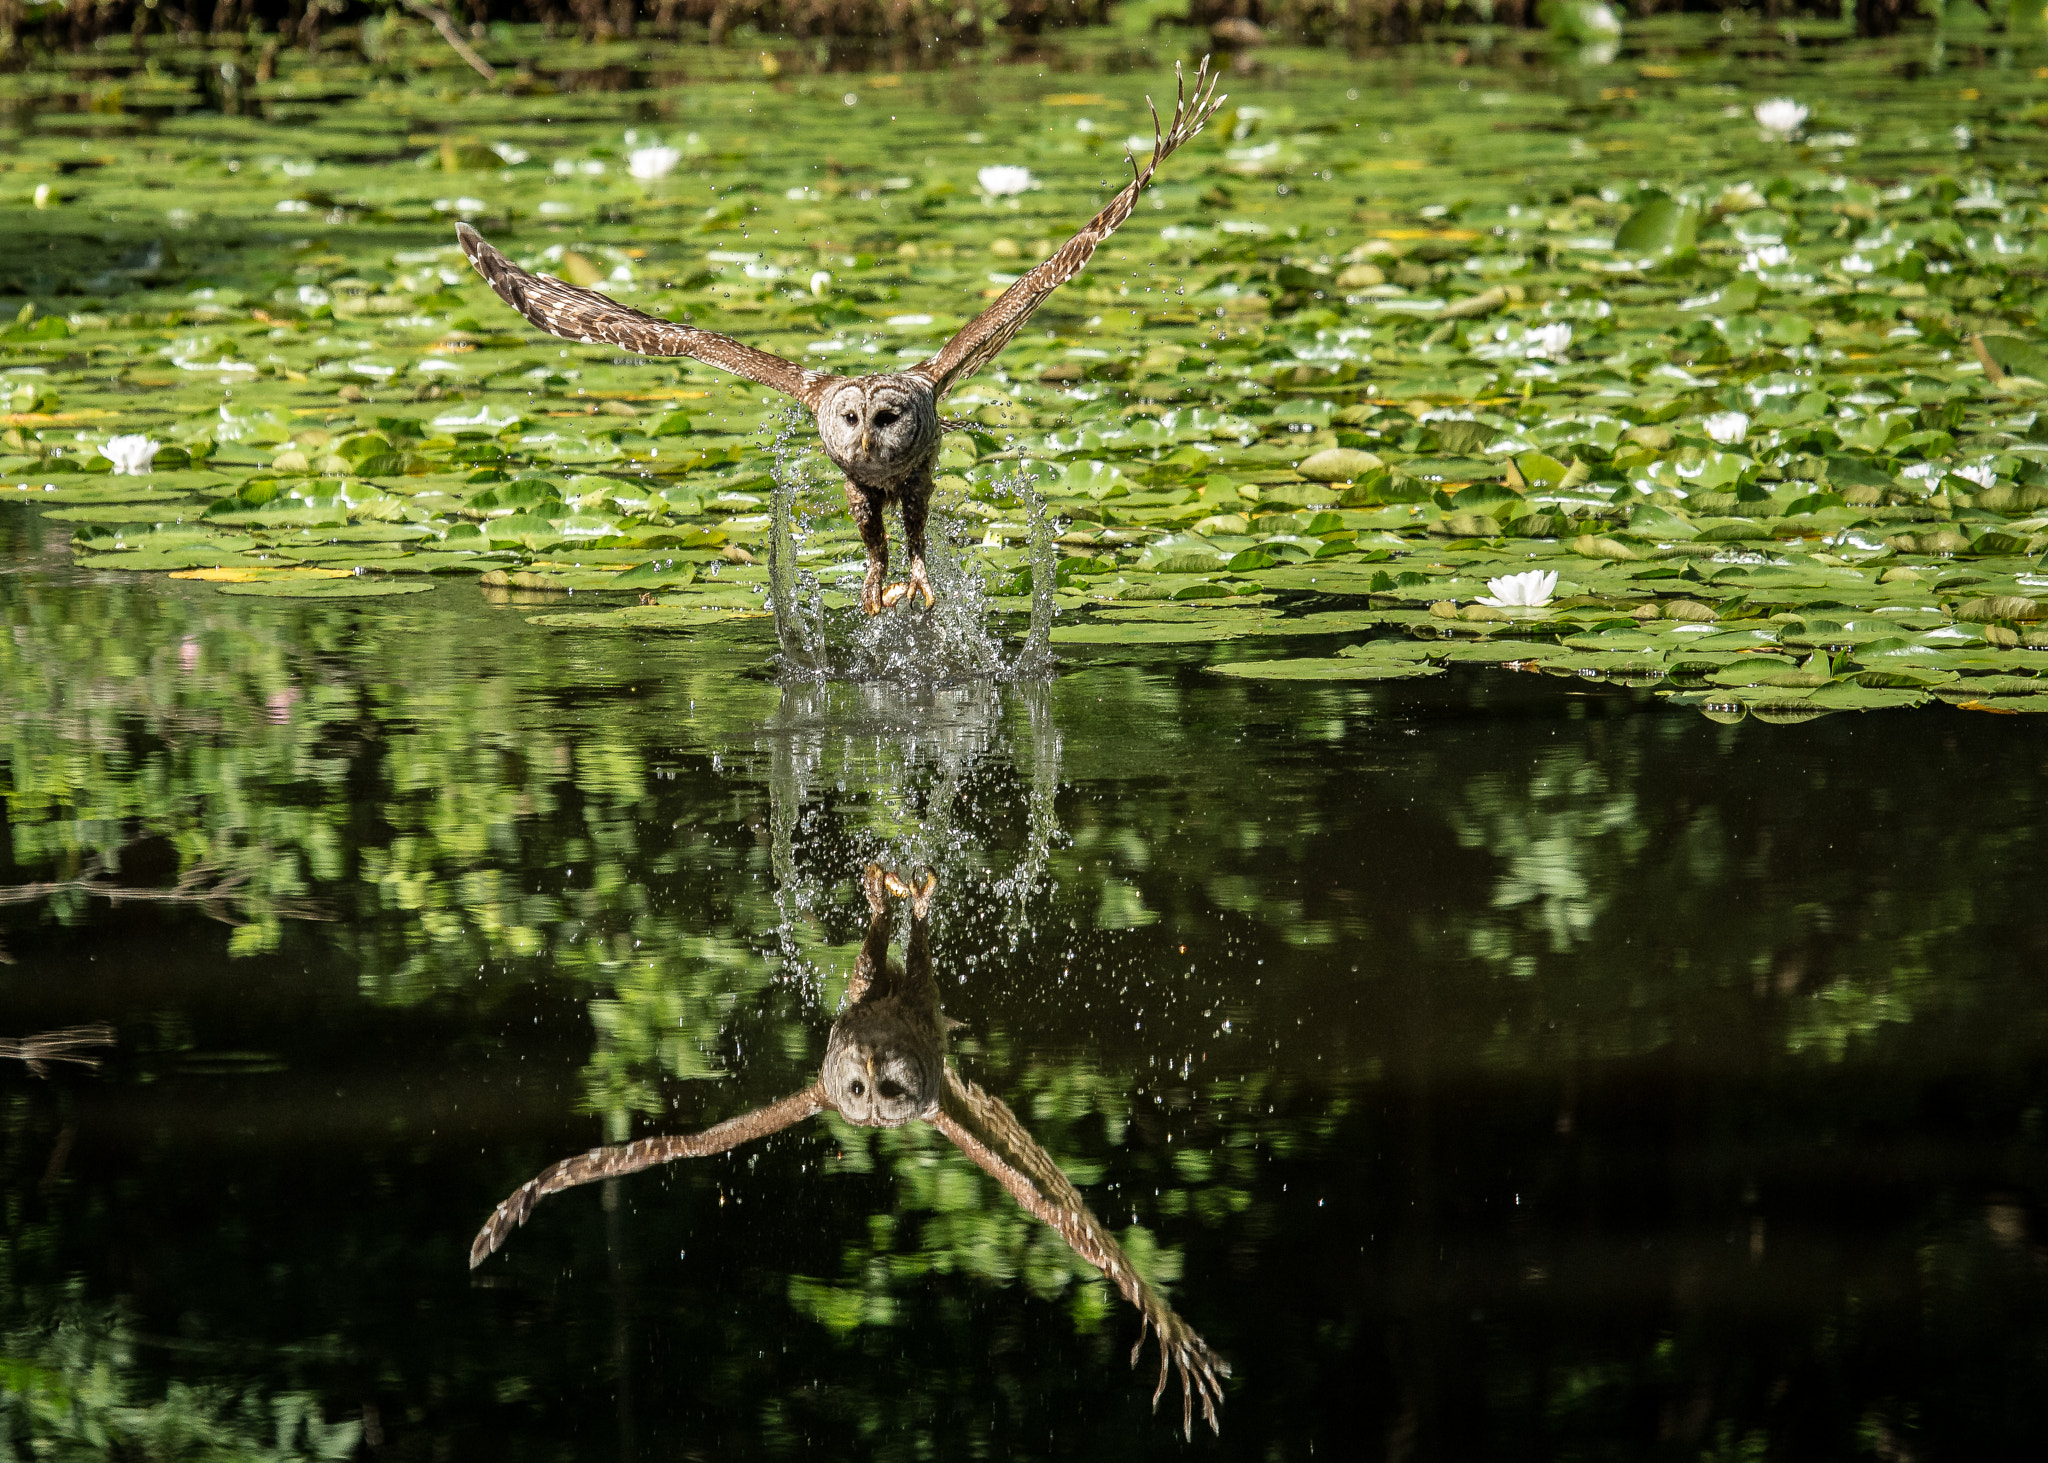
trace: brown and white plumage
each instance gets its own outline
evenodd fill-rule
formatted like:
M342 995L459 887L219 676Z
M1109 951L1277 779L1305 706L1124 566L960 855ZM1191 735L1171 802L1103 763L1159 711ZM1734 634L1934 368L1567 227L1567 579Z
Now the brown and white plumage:
M1141 1314L1141 1331L1131 1355L1135 1367L1148 1334L1158 1337L1161 1369L1152 1400L1155 1408L1175 1370L1183 1388L1183 1430L1190 1435L1196 1401L1210 1427L1220 1432L1219 1406L1230 1367L1139 1273L1066 1175L1005 1103L959 1075L945 1059L946 1029L930 955L927 920L937 877L927 870L915 886L872 865L862 879L870 910L869 926L849 989L850 1006L834 1024L820 1078L795 1094L695 1134L657 1137L596 1149L552 1165L499 1204L472 1243L470 1265L475 1268L502 1246L547 1194L680 1159L720 1153L830 1110L861 1126L892 1127L927 1120L1031 1214L1053 1228L1081 1258L1098 1269ZM902 966L888 960L892 895L912 902L911 932Z
M109 1024L96 1023L55 1030L17 1039L0 1039L0 1059L22 1060L31 1072L40 1077L48 1076L48 1063L66 1062L96 1070L101 1064L100 1058L83 1054L87 1049L113 1046L116 1040L115 1029Z
M1138 197L1167 157L1198 134L1223 101L1205 56L1190 89L1177 64L1176 106L1170 123L1162 127L1154 106L1155 147L1144 164L1128 156L1133 180L1055 253L1013 283L934 356L903 371L850 378L813 370L721 334L659 319L619 304L602 294L522 270L466 224L457 224L457 236L470 260L501 298L543 331L579 342L613 344L642 355L692 357L792 396L817 415L827 453L846 475L846 497L868 553L868 569L861 602L871 614L913 593L929 605L933 598L925 572L923 527L942 430L937 406L945 396L995 358L1051 293L1080 272L1103 241L1130 217ZM889 552L881 509L891 501L901 505L912 566L909 583L883 588ZM885 398L893 396L909 427L894 443L886 442Z
M1010 285L992 305L964 327L936 356L909 369L932 380L940 398L988 364L1013 338L1047 297L1081 272L1097 248L1132 215L1139 194L1148 186L1160 163L1197 134L1226 98L1214 94L1219 78L1210 75L1206 56L1195 77L1192 100L1178 64L1176 105L1171 124L1162 130L1156 107L1148 100L1155 127L1155 148L1143 166L1127 154L1133 180L1050 257Z
M641 355L694 358L795 397L805 405L815 407L818 392L834 377L829 373L811 371L774 354L754 348L723 334L667 321L626 307L603 294L521 269L466 223L457 223L458 240L478 272L504 301L539 328L556 336L589 344L612 344Z

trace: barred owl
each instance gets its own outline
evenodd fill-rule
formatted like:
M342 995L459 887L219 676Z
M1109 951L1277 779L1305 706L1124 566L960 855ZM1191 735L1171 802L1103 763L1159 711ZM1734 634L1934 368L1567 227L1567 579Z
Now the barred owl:
M870 920L849 988L849 1005L833 1024L820 1077L809 1086L781 1100L695 1134L656 1137L591 1150L548 1167L500 1204L474 1239L469 1258L473 1269L498 1250L544 1196L673 1161L723 1152L831 1109L858 1126L893 1127L928 1121L1005 1189L1022 1208L1057 1231L1080 1257L1099 1270L1140 1313L1141 1329L1130 1359L1136 1365L1148 1334L1156 1335L1161 1352L1154 1407L1177 1370L1183 1391L1183 1430L1190 1435L1195 1401L1212 1429L1221 1431L1217 1410L1231 1368L1132 1266L1127 1256L1061 1169L1005 1103L959 1075L946 1059L947 1029L930 955L928 920L937 877L927 869L914 885L871 864L863 876ZM889 960L893 898L911 900L911 928L902 965Z
M925 525L943 429L937 406L949 392L996 357L1053 291L1080 272L1099 245L1127 220L1160 163L1199 132L1223 101L1204 57L1190 93L1177 65L1177 104L1170 124L1162 128L1154 107L1155 147L1146 163L1127 156L1134 178L1062 247L1011 285L934 356L904 371L851 377L811 369L717 333L648 316L594 292L522 270L466 224L457 224L457 236L474 266L503 300L544 331L584 343L612 343L644 355L692 357L788 394L813 411L827 455L845 476L844 493L868 557L860 602L870 615L915 595L929 608L934 598L925 567ZM907 582L886 585L890 550L882 512L891 502L899 505L910 566Z

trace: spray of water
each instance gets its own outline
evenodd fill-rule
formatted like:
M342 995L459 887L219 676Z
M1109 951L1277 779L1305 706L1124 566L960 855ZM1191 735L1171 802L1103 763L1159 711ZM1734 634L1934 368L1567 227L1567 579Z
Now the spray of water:
M938 602L928 609L909 600L873 617L858 608L858 586L864 565L858 539L823 528L824 520L842 511L838 476L816 447L810 422L798 409L786 413L773 442L774 493L770 553L771 592L784 678L794 681L840 681L945 684L1046 678L1053 670L1050 635L1055 608L1056 559L1051 513L1030 474L1020 471L999 485L1027 504L1033 608L1022 647L1008 647L993 627L993 606L960 521L935 505L928 525L927 572ZM822 570L805 567L804 559L836 559ZM837 591L838 605L826 603L827 588ZM901 542L893 545L900 565Z
M895 682L797 681L786 683L777 716L760 728L750 762L768 781L780 962L787 978L815 998L825 990L825 970L847 952L828 953L822 927L851 897L866 862L905 872L925 865L939 872L952 917L1006 925L1013 946L1028 927L1030 902L1047 884L1053 851L1062 843L1055 811L1061 772L1061 745L1044 682L1009 685L983 680L947 685Z

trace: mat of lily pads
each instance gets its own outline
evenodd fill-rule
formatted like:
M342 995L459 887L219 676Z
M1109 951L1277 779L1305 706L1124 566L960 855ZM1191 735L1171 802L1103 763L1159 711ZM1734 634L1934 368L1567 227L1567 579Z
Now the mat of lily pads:
M1376 681L1473 666L1643 685L1712 716L1799 720L1837 710L1943 705L2015 713L2048 707L2048 382L2045 71L1927 40L1835 45L1841 30L1678 19L1638 26L1611 62L1522 36L1464 66L1434 48L1387 62L1276 48L1242 64L1217 122L1169 165L1137 215L997 362L953 397L937 506L998 597L1028 589L1026 478L1056 511L1064 652L1175 645L1232 678ZM70 110L14 104L0 190L18 223L1 269L0 499L36 504L92 569L194 576L232 595L340 597L472 584L528 595L551 625L648 633L763 610L777 438L802 444L779 400L690 361L645 361L538 335L492 297L454 247L452 222L466 217L526 265L835 370L881 370L928 354L1104 199L1176 44L1165 32L1149 57L1072 40L1051 65L829 76L732 52L625 46L647 76L688 63L689 86L574 92L578 51L532 34L528 67L495 89L420 52L348 64L289 54L224 116L203 45L127 59L115 43ZM842 596L859 551L820 459L785 450L782 470L808 475L803 563ZM53 81L0 76L15 100Z

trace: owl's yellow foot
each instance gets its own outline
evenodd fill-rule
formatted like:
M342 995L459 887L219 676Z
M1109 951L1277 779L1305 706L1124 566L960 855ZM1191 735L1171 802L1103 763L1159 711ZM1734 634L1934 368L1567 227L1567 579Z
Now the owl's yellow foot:
M908 896L911 891L898 874L871 863L864 868L861 883L871 914L880 915L888 911L887 898L892 895L899 898Z
M887 587L880 596L880 606L892 609L910 595L913 589L910 583L896 583Z

